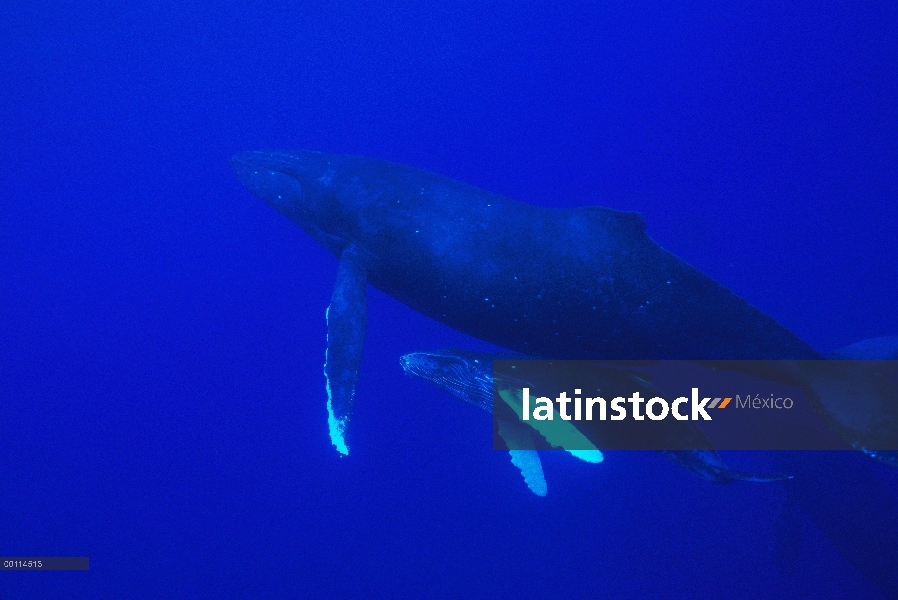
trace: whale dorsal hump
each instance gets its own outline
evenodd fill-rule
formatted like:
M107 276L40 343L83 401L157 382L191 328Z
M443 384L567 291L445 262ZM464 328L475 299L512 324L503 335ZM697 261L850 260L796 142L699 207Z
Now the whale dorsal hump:
M611 228L627 232L634 235L640 235L645 233L646 225L644 217L640 212L630 211L621 211L596 205L567 209L572 219L584 219L603 229Z

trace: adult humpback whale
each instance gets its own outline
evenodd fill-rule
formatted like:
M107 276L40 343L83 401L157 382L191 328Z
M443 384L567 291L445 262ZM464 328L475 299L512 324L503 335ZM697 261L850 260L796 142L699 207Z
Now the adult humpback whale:
M236 176L247 188L297 224L340 259L335 290L327 312L328 336L325 368L331 441L342 454L348 454L350 420L366 322L365 289L368 282L410 307L450 327L508 349L541 358L570 359L815 359L821 356L780 324L649 239L641 215L594 206L575 209L555 209L523 204L423 170L369 158L304 151L289 152L257 151L237 154L230 161ZM849 413L852 407L834 406Z

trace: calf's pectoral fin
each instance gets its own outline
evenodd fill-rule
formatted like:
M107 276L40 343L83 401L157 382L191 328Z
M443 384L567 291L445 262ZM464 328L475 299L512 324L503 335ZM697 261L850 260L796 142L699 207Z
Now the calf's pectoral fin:
M512 462L520 471L529 489L538 496L545 496L547 492L547 486L538 453L535 448L535 443L530 432L529 428L500 418L498 422L498 432L508 446Z
M324 369L328 396L327 405L329 434L332 442L341 455L347 455L349 451L349 432L361 357L367 322L365 293L367 274L355 258L355 249L350 244L342 253L333 295L326 313L327 325L327 345Z

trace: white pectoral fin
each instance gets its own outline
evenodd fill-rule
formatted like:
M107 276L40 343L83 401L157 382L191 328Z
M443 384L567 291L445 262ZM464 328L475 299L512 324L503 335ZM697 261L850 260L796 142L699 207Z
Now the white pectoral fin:
M537 450L510 450L512 464L519 468L528 487L534 494L543 497L547 495L547 486Z
M535 444L529 429L503 419L498 419L498 432L510 449L511 461L520 471L529 489L538 496L545 496L547 492L547 486L538 453L535 449Z
M347 455L349 451L349 432L356 385L367 323L365 292L367 273L353 258L353 247L349 246L342 254L333 295L326 314L327 322L327 347L324 369L328 398L327 403L329 434L332 442L340 454Z
M566 450L573 456L588 463L599 463L603 461L603 455L601 451L597 449L593 450Z
M598 463L604 461L602 452L568 421L561 418L553 407L552 419L542 420L530 419L526 422L537 432L545 438L548 443L554 447L563 449L579 459L592 463ZM509 390L505 389L498 392L503 401L514 410L518 417L522 419L522 392L518 390Z

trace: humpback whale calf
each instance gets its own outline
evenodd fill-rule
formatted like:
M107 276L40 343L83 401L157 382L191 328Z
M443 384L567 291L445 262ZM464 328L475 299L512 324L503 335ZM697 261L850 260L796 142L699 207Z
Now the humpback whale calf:
M464 401L488 412L493 411L494 379L492 368L492 360L527 359L519 355L476 353L453 349L446 349L434 352L414 352L400 357L400 363L406 373L426 380ZM665 434L691 438L693 444L703 449L678 451L660 450L663 455L703 478L716 483L729 484L736 480L766 482L788 479L790 476L773 473L756 474L731 470L724 463L694 422L671 422L671 428ZM530 449L519 441L534 435L518 422L499 420L499 435L505 439L512 455L512 461L521 471L529 488L539 495L545 495L547 490L535 442L530 442ZM629 389L638 389L647 397L659 394L648 383L625 371L608 369L595 371L598 380L584 383L597 387L613 386L619 384L613 379L630 378ZM590 441L600 445L603 436L614 435L614 428L601 421L582 421L577 425ZM521 381L509 382L496 380L498 390L507 384L512 387L520 387ZM540 481L538 490L530 481ZM528 454L526 461L517 457ZM572 452L576 456L583 458L582 453ZM508 431L514 428L511 439ZM538 425L549 422L533 422Z
M493 412L493 388L492 359L519 359L521 355L503 354L485 355L457 350L446 350L438 352L420 352L407 354L400 358L400 364L407 374L421 378L441 388L460 399L489 413ZM521 472L527 486L537 495L546 496L547 488L539 456L536 450L535 432L528 426L523 426L516 418L506 419L498 416L498 434L506 441L512 462ZM592 449L582 450L567 450L573 455L588 462L597 463L603 460L603 453L592 445ZM541 424L573 429L572 425L559 418ZM576 441L579 447L590 448L590 442L579 437ZM540 433L551 443L552 432L544 429Z
M784 498L776 524L776 532L773 542L773 555L781 575L790 581L801 558L804 520L808 520L816 526L846 560L889 598L898 597L898 508L894 496L879 478L886 472L878 472L882 467L872 462L863 462L855 453L842 451L780 451L772 453L774 466L789 476L772 473L747 473L729 469L713 449L682 451L661 451L667 458L709 481L725 484L740 480L766 482L784 479ZM493 410L493 384L492 361L522 359L520 355L474 353L448 349L434 352L415 352L401 356L400 363L406 373L426 380L464 401L488 412ZM545 496L548 490L537 449L527 449L520 441L534 434L523 431L509 438L507 422L505 434L500 420L499 433L510 447L520 448L510 451L513 464L519 468L528 487L537 495ZM839 351L838 356L872 360L892 358L898 345L898 338L880 338L859 343ZM523 381L497 381L497 391L507 384L517 388ZM603 427L601 422L580 422L581 427ZM694 422L684 422L685 427L694 427Z
M515 352L550 359L820 359L820 355L782 325L649 239L641 214L593 206L571 209L548 208L521 203L421 169L369 158L308 151L250 151L231 158L231 167L244 186L294 222L340 259L333 296L326 313L328 334L325 367L329 432L333 444L342 455L349 453L351 416L366 324L365 285L370 284L415 310L457 330ZM854 408L834 393L820 398L828 412L852 423ZM865 433L846 429L849 440L859 450L866 446ZM856 421L887 430L866 415Z

